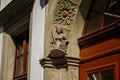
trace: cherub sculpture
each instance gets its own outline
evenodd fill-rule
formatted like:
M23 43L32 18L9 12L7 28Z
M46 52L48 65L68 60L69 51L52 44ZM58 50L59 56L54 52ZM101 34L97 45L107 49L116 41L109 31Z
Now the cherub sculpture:
M67 48L68 42L69 44L68 38L63 31L63 26L59 24L56 24L55 27L55 31L53 31L51 32L52 36L51 46L51 50L57 49L63 51L65 54L67 50Z

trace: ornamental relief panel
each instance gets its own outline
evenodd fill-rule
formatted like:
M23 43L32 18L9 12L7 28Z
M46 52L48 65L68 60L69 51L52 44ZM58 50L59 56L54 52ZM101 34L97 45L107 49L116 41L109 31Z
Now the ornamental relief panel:
M62 69L58 70L54 69L52 69L48 71L47 76L48 74L48 79L46 80L69 80L67 78L67 74L66 69Z
M65 26L71 26L75 17L75 16L77 12L78 7L80 3L80 1L78 0L73 0L75 1L71 0L59 0L55 10L54 16L53 20L55 24L61 24Z
M78 71L77 73L77 68L70 68L69 76L69 80L78 80L77 77Z

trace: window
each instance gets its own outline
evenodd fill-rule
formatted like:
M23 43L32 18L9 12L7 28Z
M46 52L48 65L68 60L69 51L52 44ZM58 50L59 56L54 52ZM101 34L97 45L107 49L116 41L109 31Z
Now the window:
M114 70L113 69L109 69L109 70L100 71L95 73L92 73L88 74L88 80L114 80Z
M14 80L27 80L27 69L28 65L27 67L28 63L28 38L29 34L28 36L28 31L27 31L22 34L16 37L15 36L16 47L17 45L16 52L15 63L14 76Z
M111 24L116 21L120 19L120 0L91 0L92 2L92 3L89 10L88 14L85 21L86 21L85 26L83 33L83 36L85 33L85 35L100 29L109 25L110 24Z

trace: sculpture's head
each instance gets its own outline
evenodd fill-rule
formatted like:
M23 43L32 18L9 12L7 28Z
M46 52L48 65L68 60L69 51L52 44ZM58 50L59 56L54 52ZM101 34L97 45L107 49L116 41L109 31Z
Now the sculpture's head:
M62 25L58 24L56 24L55 27L56 27L56 31L58 34L63 33L63 30Z

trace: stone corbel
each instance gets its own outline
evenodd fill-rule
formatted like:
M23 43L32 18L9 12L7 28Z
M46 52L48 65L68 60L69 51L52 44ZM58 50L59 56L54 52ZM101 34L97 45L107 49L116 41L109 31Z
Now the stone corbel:
M42 67L47 67L54 68L58 67L56 68L61 68L69 66L72 66L79 67L80 59L79 57L74 57L66 55L65 56L64 58L57 59L43 58L40 60L40 63Z

